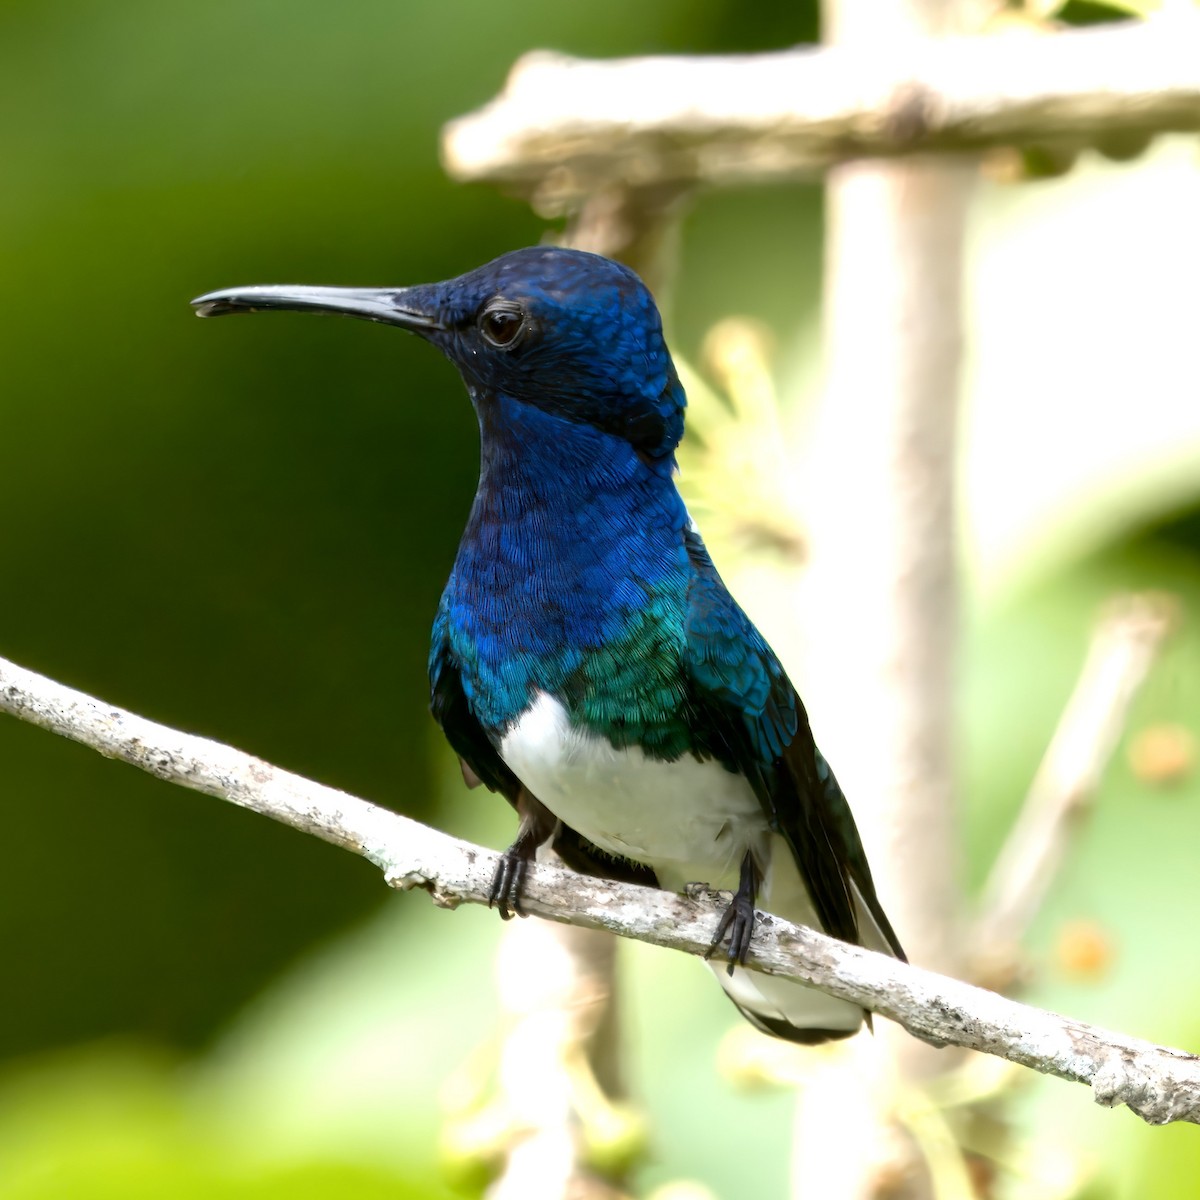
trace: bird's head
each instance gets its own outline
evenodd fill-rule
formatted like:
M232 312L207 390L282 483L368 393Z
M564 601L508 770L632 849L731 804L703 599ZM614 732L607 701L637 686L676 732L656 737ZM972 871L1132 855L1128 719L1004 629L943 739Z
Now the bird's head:
M682 435L684 395L664 340L658 310L647 288L630 268L598 255L560 248L538 247L512 252L468 273L445 282L401 288L361 289L288 286L245 287L210 293L192 302L200 316L281 309L346 315L405 328L433 343L458 367L476 404L482 409L492 397L505 396L574 423L587 424L628 441L639 452L658 458L671 455Z

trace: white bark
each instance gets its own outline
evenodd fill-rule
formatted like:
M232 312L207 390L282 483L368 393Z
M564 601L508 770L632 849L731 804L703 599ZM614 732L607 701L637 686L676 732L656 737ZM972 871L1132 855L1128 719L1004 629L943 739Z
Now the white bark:
M1034 36L980 37L928 41L890 36L913 6L876 0L870 5L874 42L746 56L664 57L587 61L541 51L526 55L514 65L502 94L479 110L446 125L441 153L448 173L457 179L495 181L531 195L544 211L569 208L616 185L636 187L767 181L799 177L854 158L968 151L1013 145L1137 143L1158 132L1200 132L1200 20L1184 11L1147 22ZM923 31L940 32L926 19Z
M1125 1104L1152 1124L1178 1120L1200 1123L1200 1057L1070 1020L764 915L760 919L748 964L758 970L800 979L898 1022L916 1037L933 1044L970 1047L1067 1079L1089 1084L1098 1104ZM0 709L161 778L227 800L357 853L379 866L391 887L424 889L443 907L486 902L498 856L357 798L289 773L230 747L162 726L0 659ZM546 865L532 866L523 895L528 914L627 936L697 955L706 951L725 903L711 892L688 896L601 881Z

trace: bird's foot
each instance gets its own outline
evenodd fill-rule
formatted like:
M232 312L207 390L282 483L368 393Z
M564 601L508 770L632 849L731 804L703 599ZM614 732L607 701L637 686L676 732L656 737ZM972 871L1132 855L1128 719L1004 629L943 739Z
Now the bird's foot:
M528 857L522 853L519 841L500 856L489 892L488 908L495 907L503 920L509 920L514 914L524 916L520 901L520 894L527 874Z
M497 908L502 919L508 921L513 915L526 916L521 904L521 895L527 875L529 862L535 858L539 847L553 835L557 826L557 819L530 793L522 787L514 803L521 818L517 838L500 857L489 892L488 906Z
M738 891L722 916L709 949L704 956L709 960L728 938L728 960L727 974L732 975L736 966L745 964L751 944L755 920L754 902Z
M748 852L743 860L739 886L717 927L711 945L705 956L707 961L728 940L728 964L727 973L732 976L735 966L744 965L751 945L756 917L755 900L759 884L759 874L751 856Z

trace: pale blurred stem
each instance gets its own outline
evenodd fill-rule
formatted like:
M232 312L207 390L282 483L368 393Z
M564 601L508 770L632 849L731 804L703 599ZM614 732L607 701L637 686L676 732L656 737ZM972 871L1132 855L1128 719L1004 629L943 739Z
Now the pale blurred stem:
M613 935L568 924L508 925L496 959L506 1028L500 1049L499 1102L521 1118L514 1122L504 1167L486 1194L490 1200L585 1200L590 1197L617 1195L580 1161L585 1142L614 1110L609 1106L625 1098L622 1043L618 1017L619 984ZM674 256L680 192L675 188L635 190L615 188L588 197L568 224L562 244L627 261L660 293L669 277Z
M1019 971L1021 942L1055 878L1075 829L1089 808L1104 771L1125 726L1128 711L1172 625L1175 607L1167 598L1150 594L1118 597L1106 607L1093 633L1081 673L1017 818L984 886L978 921L969 945L976 948L974 974L992 986L1006 986Z
M955 478L962 326L963 241L974 163L916 158L901 163L870 161L837 167L828 178L825 298L827 381L815 433L811 508L813 624L807 689L818 732L855 810L882 899L913 962L957 974L963 957L961 854L954 772L954 672L958 627ZM854 1200L882 1194L922 1197L934 1194L937 1183L880 1098L954 1068L957 1060L906 1040L886 1038L877 1049L892 1061L863 1069L865 1122L829 1121L803 1092L795 1153L797 1194ZM825 11L828 36L841 47L896 45L969 29L969 4L954 0L828 0Z
M600 1136L611 1135L624 1119L612 1105L624 1095L617 1018L615 940L609 932L549 922L513 922L507 927L497 955L501 1018L504 1028L498 1057L497 1094L488 1101L503 1114L507 1131L503 1169L485 1193L490 1200L623 1200L627 1193L594 1172L586 1162L586 1145Z
M812 479L811 670L804 680L818 734L850 797L885 906L913 962L957 974L963 949L958 919L964 908L954 776L953 680L958 612L955 553L954 471L959 369L961 245L966 202L973 172L968 165L913 160L902 164L864 163L838 168L829 179L827 247L828 382L812 462L824 464ZM800 1163L839 1142L842 1150L829 1157L820 1193L831 1200L856 1200L910 1173L895 1166L896 1148L884 1129L875 1141L882 1161L844 1153L861 1128L836 1138L813 1125L817 1146L796 1148ZM954 1063L910 1042L890 1041L901 1086L951 1068Z
M1185 1120L1200 1125L1200 1057L1052 1014L764 914L758 924L746 964L753 969L800 980L887 1017L930 1044L964 1046L1090 1086L1095 1100L1106 1106L1125 1104L1151 1123ZM358 798L285 771L228 746L158 724L0 659L0 710L176 784L228 801L355 853L378 866L391 887L427 890L437 904L487 903L498 859L495 852L464 842ZM523 887L522 902L529 915L619 934L697 956L706 952L729 897L706 893L689 896L605 881L535 863ZM861 1121L861 1109L850 1106L845 1114L851 1124Z
M960 844L955 798L953 677L958 625L954 491L960 337L961 238L971 171L960 166L915 161L903 164L859 164L834 171L829 184L827 308L828 377L818 454L834 473L813 502L814 587L833 596L833 620L822 622L821 639L830 656L821 663L834 681L817 680L813 704L817 722L836 721L841 748L834 761L858 815L883 899L912 959L935 969L955 971L961 958Z
M562 244L623 261L634 268L654 293L660 307L666 309L665 294L673 278L678 256L679 218L690 194L688 186L672 184L640 187L614 185L586 195L568 222Z

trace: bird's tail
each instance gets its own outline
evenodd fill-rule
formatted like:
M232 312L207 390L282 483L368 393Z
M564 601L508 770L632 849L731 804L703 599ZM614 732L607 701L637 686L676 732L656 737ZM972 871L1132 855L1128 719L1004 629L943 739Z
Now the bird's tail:
M730 976L727 964L715 960L710 964L727 995L749 1021L765 1033L798 1043L813 1044L847 1037L858 1031L867 1013L856 1005L797 982L737 967ZM782 838L772 836L772 856L760 897L760 908L792 922L820 930L821 926L790 850ZM853 883L861 945L890 954L895 952L885 932L881 929Z

